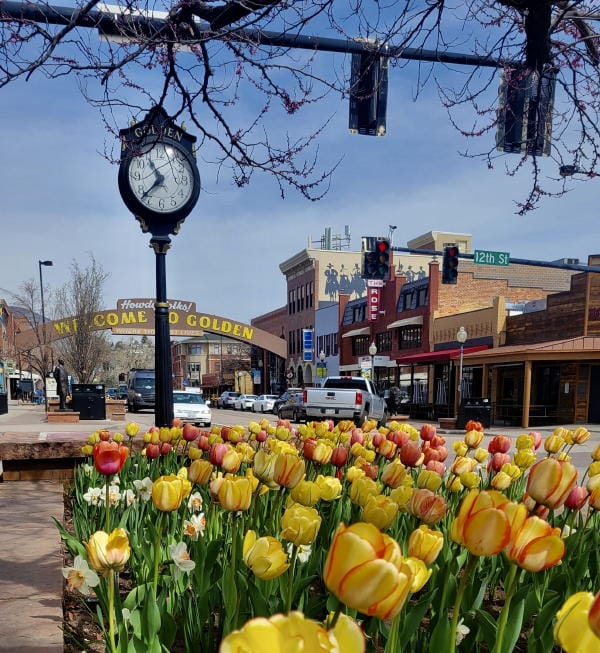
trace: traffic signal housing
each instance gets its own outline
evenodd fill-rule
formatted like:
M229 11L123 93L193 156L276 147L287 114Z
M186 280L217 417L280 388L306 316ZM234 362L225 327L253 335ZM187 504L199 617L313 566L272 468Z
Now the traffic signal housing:
M366 246L363 246L363 257L362 276L364 279L385 280L389 277L390 261L390 241L387 239L365 238Z
M119 372L118 379L121 384L122 383L126 381L126 376L125 372L121 372L120 374Z
M459 254L459 250L458 246L449 246L444 248L443 264L442 271L442 284L456 284L458 275Z

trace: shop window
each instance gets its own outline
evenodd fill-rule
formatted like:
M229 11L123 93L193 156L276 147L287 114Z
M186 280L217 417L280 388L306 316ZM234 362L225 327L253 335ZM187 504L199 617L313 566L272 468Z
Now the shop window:
M375 339L376 344L378 353L389 352L392 350L392 334L390 330L385 332L376 334Z
M368 350L370 342L368 336L359 336L352 339L352 354L355 356L368 354Z
M410 326L398 329L399 335L399 349L409 349L420 348L422 343L422 326Z

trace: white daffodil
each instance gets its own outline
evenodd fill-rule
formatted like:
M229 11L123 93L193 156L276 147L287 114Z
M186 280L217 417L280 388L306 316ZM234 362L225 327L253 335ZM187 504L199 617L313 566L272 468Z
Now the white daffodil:
M203 512L198 515L194 514L190 516L190 520L184 520L183 527L183 534L194 540L197 540L199 535L203 536L206 528L206 518Z
M140 500L145 502L150 500L152 491L152 480L148 477L143 478L145 479L139 480L137 479L133 481L134 486Z
M83 498L88 504L96 506L100 504L104 500L102 489L100 488L90 488L83 494Z
M121 499L121 495L119 486L113 484L109 486L109 504L112 506L117 506ZM106 501L106 484L101 490L101 494L100 499L104 505Z
M90 569L86 560L79 555L74 558L74 564L72 568L63 568L62 571L63 576L67 581L69 588L77 590L83 594L89 594L91 589L99 584L100 580L96 572Z
M126 489L122 494L122 498L126 505L130 506L135 503L136 499L136 496L132 489Z
M297 548L297 561L303 564L307 562L310 557L312 550L311 545L299 545ZM291 557L293 552L293 545L290 541L287 546L288 557Z
M86 463L82 465L82 469L83 473L87 476L91 476L94 471L94 466Z
M115 485L119 486L120 484L120 479L118 475L114 475L112 478L112 484Z
M195 562L191 560L185 542L178 542L180 543L169 545L169 551L170 555L178 569L184 572L191 572L195 567Z
M201 512L203 505L203 501L202 496L199 492L195 492L190 495L188 502L188 509L192 512Z
M456 643L457 645L470 633L470 628L464 625L462 617L457 625L456 636Z

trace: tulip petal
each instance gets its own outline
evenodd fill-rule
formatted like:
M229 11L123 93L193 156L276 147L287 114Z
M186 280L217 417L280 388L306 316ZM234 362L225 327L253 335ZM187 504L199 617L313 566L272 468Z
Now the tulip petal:
M510 526L507 517L502 511L495 509L485 509L472 516L466 523L464 529L464 543L471 553L478 556L484 556L497 554L506 546L509 541L510 535Z

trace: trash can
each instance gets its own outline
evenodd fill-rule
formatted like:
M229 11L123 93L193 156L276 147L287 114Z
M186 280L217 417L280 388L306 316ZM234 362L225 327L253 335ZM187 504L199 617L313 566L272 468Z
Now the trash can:
M72 384L72 399L71 406L73 410L80 413L80 420L102 420L106 419L105 393L103 384Z
M467 421L472 420L480 422L485 429L491 427L491 403L488 397L483 398L470 398L462 400L459 409L457 424L457 428L461 429L465 428Z
M5 393L0 393L0 414L6 414L8 411L8 395Z

